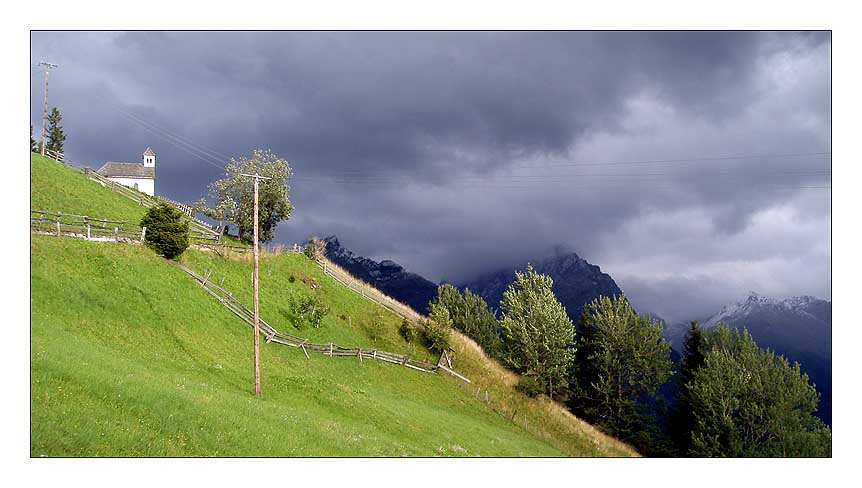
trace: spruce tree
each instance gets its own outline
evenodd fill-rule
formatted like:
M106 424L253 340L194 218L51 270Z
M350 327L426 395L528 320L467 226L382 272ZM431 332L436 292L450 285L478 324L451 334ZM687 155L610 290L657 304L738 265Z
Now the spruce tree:
M577 368L584 368L583 372L576 371L576 402L589 419L600 424L617 436L629 438L646 430L640 402L647 397L654 397L656 391L671 376L670 344L661 337L662 323L647 316L637 315L624 295L615 298L601 297L586 305L582 320L583 335L579 344L581 364Z
M38 152L38 145L33 136L33 125L31 122L30 127L30 151L33 152Z
M692 321L683 343L683 353L680 363L679 375L676 386L677 396L677 401L670 415L670 433L678 453L685 454L691 449L691 436L695 420L691 408L691 399L689 393L689 387L697 370L703 365L705 358L705 338L703 329L699 326L697 321Z
M703 365L695 371L687 389L694 421L688 455L717 457L792 456L831 456L831 430L813 415L820 397L796 362L792 365L782 356L759 348L746 330L740 332L720 325L706 336L707 347Z
M549 276L537 274L529 264L525 273L517 272L515 280L505 292L501 305L504 314L500 323L505 339L504 361L515 371L535 378L546 394L552 398L566 389L568 381L567 377L572 361L572 349L574 337L574 327L565 310L551 290L553 281Z
M48 122L48 130L46 148L62 154L64 147L64 141L66 140L66 136L60 122L63 120L59 110L54 106L47 118Z
M462 294L453 285L445 284L438 287L438 294L431 303L446 308L451 318L453 327L477 342L490 357L499 358L502 346L498 321L483 298L467 290Z
M180 211L165 203L161 203L147 210L139 225L146 227L145 244L156 252L169 259L173 259L183 253L189 247L189 224Z

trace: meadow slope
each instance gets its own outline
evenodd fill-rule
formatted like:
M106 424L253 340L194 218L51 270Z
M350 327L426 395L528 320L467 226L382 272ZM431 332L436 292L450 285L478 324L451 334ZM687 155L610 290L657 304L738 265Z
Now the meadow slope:
M31 456L72 456L583 456L632 455L630 448L596 431L552 402L526 399L513 390L514 376L487 359L475 345L460 335L456 340L455 367L475 380L471 386L443 374L433 375L381 362L313 355L308 359L297 349L262 343L262 399L252 397L251 330L183 273L143 246L31 235ZM344 288L301 254L269 252L261 260L261 315L279 330L323 342L378 348L435 361L436 357L419 345L406 343L396 332L401 318ZM131 218L133 203L86 179L78 183L93 195L51 193L52 180L68 168L49 161L31 166L31 207L53 203L60 209L114 218ZM180 259L186 266L207 274L250 306L248 257L223 257L190 249ZM319 328L299 324L289 304L298 297L318 293L331 308ZM528 427L496 412L474 394L477 387L490 392L491 398L527 415ZM115 196L120 199L98 208L87 202L108 200Z

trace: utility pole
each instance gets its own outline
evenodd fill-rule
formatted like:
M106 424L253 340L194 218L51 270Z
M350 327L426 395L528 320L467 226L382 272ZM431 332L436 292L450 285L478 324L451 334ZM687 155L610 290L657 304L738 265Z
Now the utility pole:
M44 100L44 105L42 121L41 146L40 152L43 157L45 155L46 135L46 123L48 107L48 86L50 69L58 67L58 65L50 63L41 60L38 64L40 66L45 66Z
M259 181L263 179L267 180L272 178L260 176L256 172L254 175L246 174L239 174L242 176L254 178L254 235L253 242L254 246L253 251L253 292L254 312L253 316L254 334L254 368L255 396L259 397L261 395L260 376L259 309L259 266L258 261L259 257L258 240L258 204Z

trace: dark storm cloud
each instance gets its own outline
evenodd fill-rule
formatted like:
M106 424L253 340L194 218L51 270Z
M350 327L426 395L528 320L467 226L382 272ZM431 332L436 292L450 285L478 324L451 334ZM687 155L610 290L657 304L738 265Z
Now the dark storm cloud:
M701 314L756 287L760 293L789 294L809 293L829 298L829 190L798 187L828 185L829 156L797 154L830 151L830 36L826 33L587 33L133 33L33 33L32 60L47 59L62 65L52 74L51 102L63 110L69 159L97 166L107 159L138 160L145 146L153 146L158 156L157 192L182 200L196 200L218 174L222 159L267 146L290 159L297 176L291 186L296 215L278 228L279 241L300 242L310 235L338 234L345 245L371 258L391 258L432 279L462 280L502 265L538 259L564 245L611 273L639 306L674 319ZM640 164L569 165L573 162L618 162L780 154L792 156ZM32 70L31 116L38 133L41 105L41 73ZM161 128L212 151L204 156L184 145L155 135ZM153 125L148 129L128 119L127 112ZM679 289L690 290L681 306Z

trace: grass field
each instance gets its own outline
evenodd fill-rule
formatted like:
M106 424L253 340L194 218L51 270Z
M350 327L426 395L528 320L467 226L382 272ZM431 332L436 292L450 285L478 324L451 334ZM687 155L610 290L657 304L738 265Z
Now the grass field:
M184 274L143 246L32 235L31 240L31 456L488 456L631 455L630 448L596 431L551 402L527 399L514 392L514 376L491 362L465 337L456 338L455 367L475 381L468 388L451 376L429 374L386 363L312 355L309 360L297 349L262 343L262 399L253 398L250 329ZM261 314L270 324L283 331L321 342L373 347L436 361L436 357L420 346L406 343L396 331L401 319L339 285L302 254L276 253L264 255L261 265ZM54 172L72 171L50 160L39 177L31 177L31 206L50 200L65 210L79 201L77 212L94 215L104 209L108 218L124 218L111 210L110 198L116 196L118 208L129 201L90 181L94 201L107 203L98 209L73 192L50 195L44 187L57 184ZM180 260L232 292L250 306L250 266L246 258L225 258L189 249ZM289 303L298 296L318 293L331 308L318 329L307 325L298 328ZM492 401L502 402L528 416L529 428L498 413L473 395L476 386L490 392Z

